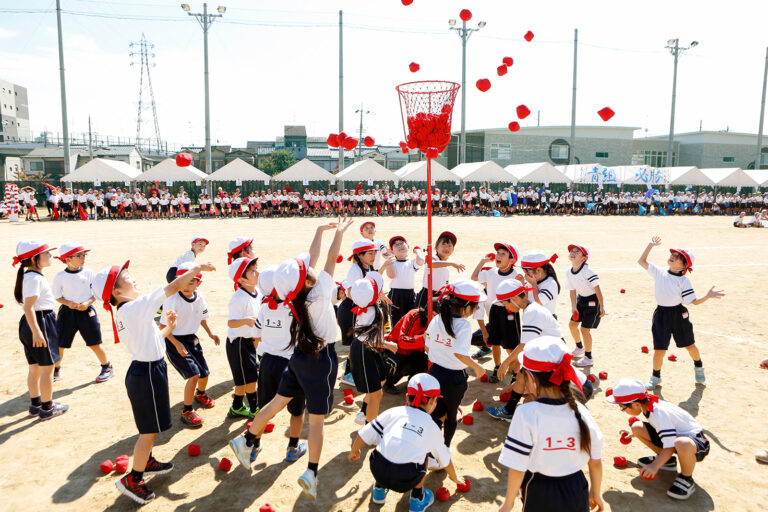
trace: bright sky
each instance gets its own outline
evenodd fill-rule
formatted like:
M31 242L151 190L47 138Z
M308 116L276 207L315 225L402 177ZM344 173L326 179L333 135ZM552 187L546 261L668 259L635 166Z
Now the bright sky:
M524 102L533 112L521 125L536 125L539 111L542 126L570 124L574 27L579 29L577 125L603 124L595 111L609 105L616 113L609 125L642 127L635 136L667 134L669 127L673 58L665 47L668 39L678 37L683 45L699 40L699 45L684 54L679 62L676 132L716 129L755 133L758 127L768 20L768 2L761 0L647 0L641 3L610 0L557 0L517 2L502 0L416 0L407 8L398 0L282 1L222 0L228 11L212 25L209 35L212 143L244 145L247 140L273 140L287 124L306 124L309 135L322 136L338 131L338 9L344 10L344 129L357 137L360 104L375 113L365 118L364 134L393 145L403 138L395 85L406 81L433 79L461 81L461 42L448 28L448 20L467 7L474 13L469 27L486 20L488 26L473 35L468 44L467 95L467 129L501 127L516 119L515 107ZM71 133L86 132L89 113L96 133L135 137L139 74L137 66L131 67L128 44L144 36L155 45L155 66L151 71L162 139L175 143L202 145L204 136L202 28L172 0L62 0L68 108ZM61 131L55 0L0 0L0 77L28 88L32 131ZM507 76L498 77L495 70L505 55L515 58ZM493 87L483 94L474 86L478 78L490 78ZM192 12L202 12L202 1L190 0ZM407 68L414 60L422 69L413 75ZM528 29L536 35L530 44L522 39ZM458 101L453 130L460 127Z

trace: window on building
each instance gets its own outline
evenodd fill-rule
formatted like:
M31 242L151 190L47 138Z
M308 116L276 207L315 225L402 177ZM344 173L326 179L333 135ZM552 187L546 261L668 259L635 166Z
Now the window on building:
M723 157L723 162L735 162L735 157Z
M490 147L491 151L490 158L493 160L510 160L512 157L511 144L491 144Z
M609 153L607 152L596 152L595 155L596 158L607 158L609 157Z
M666 151L661 151L646 150L633 153L632 158L632 165L646 165L656 167L666 166Z
M42 172L43 170L43 162L34 162L34 161L29 163L30 172L31 171Z

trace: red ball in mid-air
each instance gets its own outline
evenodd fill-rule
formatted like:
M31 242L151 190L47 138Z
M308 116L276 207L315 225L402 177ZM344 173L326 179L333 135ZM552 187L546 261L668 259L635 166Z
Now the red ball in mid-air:
M460 19L465 22L467 22L471 20L472 16L472 14L470 10L466 9L462 9L459 14Z
M186 167L192 164L192 154L185 152L176 154L176 162L177 166L182 167Z
M529 30L529 32L528 30L524 36L524 39L528 42L532 41L534 37L534 36L533 32Z
M415 62L411 62L409 65L409 70L413 73L417 72L420 70L420 66L419 64Z
M482 92L487 92L491 87L491 83L489 79L483 78L476 81L476 87Z
M516 132L520 130L520 124L516 121L512 121L514 122L510 122L508 126L509 130L513 132Z

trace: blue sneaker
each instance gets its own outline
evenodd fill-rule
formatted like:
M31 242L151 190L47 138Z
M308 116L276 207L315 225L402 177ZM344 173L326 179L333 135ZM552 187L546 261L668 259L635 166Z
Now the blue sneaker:
M375 483L373 486L371 501L375 504L384 504L385 502L388 491L388 489L384 488L378 488Z
M434 495L432 491L428 489L423 489L423 496L422 500L418 500L412 497L410 498L409 507L409 512L421 512L425 510L434 503L435 499Z
M661 377L657 377L652 375L646 385L646 389L650 391L653 391L661 382Z
M255 461L262 448L260 446L257 448L253 448L249 456L249 460L251 464Z
M353 374L349 373L341 376L339 379L342 385L345 385L354 387L355 385Z
M491 348L487 346L485 346L476 351L471 357L473 359L479 359L491 353Z
M487 407L486 412L494 418L501 420L511 421L513 415L507 413L504 407Z
M703 367L695 367L695 381L698 383L704 383L706 380L705 376L704 369Z
M308 446L306 441L301 441L297 447L289 447L287 450L285 460L287 462L294 462L307 453Z

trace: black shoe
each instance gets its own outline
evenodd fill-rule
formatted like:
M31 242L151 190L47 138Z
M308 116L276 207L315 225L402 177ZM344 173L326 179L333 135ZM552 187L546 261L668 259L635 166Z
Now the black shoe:
M147 462L144 472L144 475L148 476L155 475L159 475L168 473L173 470L173 464L169 462L165 462L165 463L157 461L152 455Z
M40 420L44 421L63 414L68 411L69 407L68 405L56 403L54 402L52 407L49 409L40 408L39 417ZM31 407L30 409L30 415L31 413Z
M120 492L137 503L143 505L155 498L155 494L150 490L147 487L144 480L133 483L130 474L120 479L115 485Z
M390 385L386 385L383 387L383 391L388 394L394 395L398 395L402 393L400 391L396 386Z
M660 470L671 471L677 471L677 461L675 456L672 456L665 464L661 466ZM656 456L649 456L645 457L638 458L638 463L644 466L650 465L655 460Z

